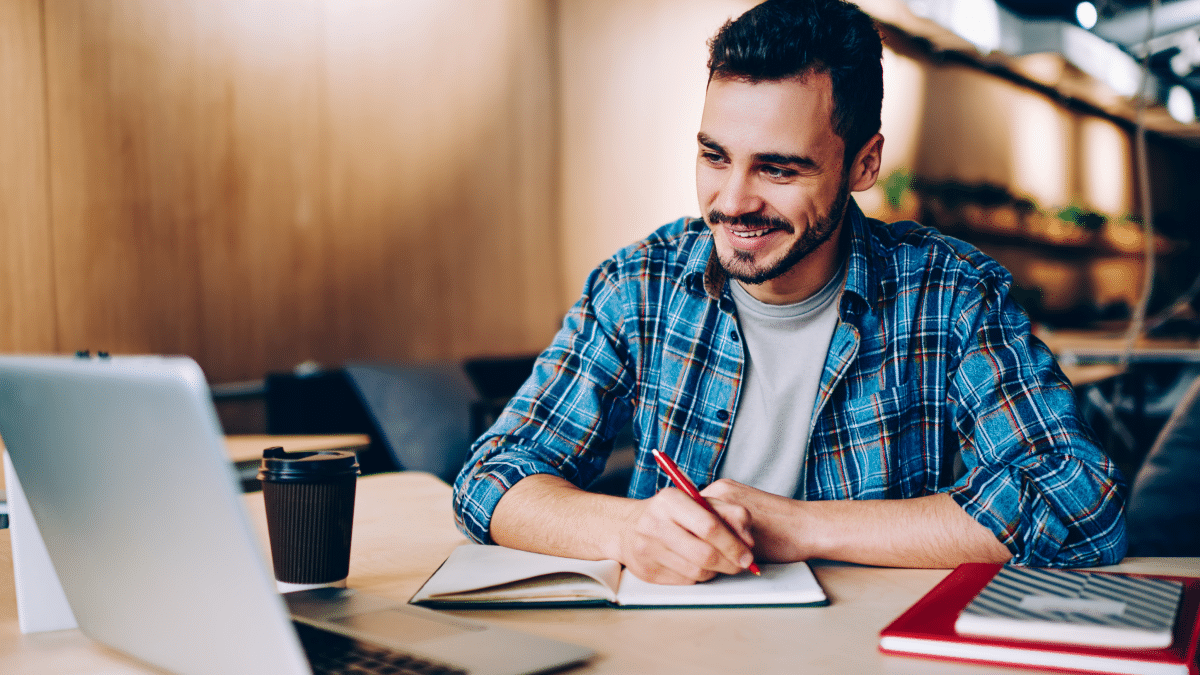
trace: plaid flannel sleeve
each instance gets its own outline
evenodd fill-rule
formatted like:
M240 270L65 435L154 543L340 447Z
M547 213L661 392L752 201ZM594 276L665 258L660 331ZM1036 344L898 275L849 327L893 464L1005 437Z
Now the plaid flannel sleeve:
M966 512L995 533L1014 555L1012 562L1020 565L1070 567L1119 563L1127 550L1124 518L1125 482L1113 463L1094 441L1090 431L1078 415L1073 391L1046 346L1031 333L1028 319L1002 288L969 294L974 299L959 313L955 332L963 342L962 358L948 390L967 473L948 491Z
M537 358L533 373L506 407L493 427L476 441L454 485L454 509L457 527L475 542L490 543L490 526L493 510L508 489L530 474L556 475L584 488L602 472L609 452L605 441L615 435L631 414L630 400L634 387L629 346L619 335L623 300L621 283L613 277L615 267L611 262L591 273L582 297L568 313L551 346Z

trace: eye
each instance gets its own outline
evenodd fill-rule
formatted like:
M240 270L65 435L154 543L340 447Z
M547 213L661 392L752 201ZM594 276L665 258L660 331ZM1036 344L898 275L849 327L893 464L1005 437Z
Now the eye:
M767 177L775 180L786 179L796 175L796 171L789 169L771 165L765 165L759 170Z
M710 164L721 164L725 162L724 156L719 153L709 150L701 150L700 155L701 159Z

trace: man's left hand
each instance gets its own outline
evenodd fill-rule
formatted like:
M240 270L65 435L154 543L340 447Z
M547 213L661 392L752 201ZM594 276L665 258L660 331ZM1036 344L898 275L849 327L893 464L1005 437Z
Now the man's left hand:
M785 523L796 523L802 514L798 508L800 502L760 490L729 479L718 479L700 492L704 497L742 506L749 512L751 532L755 542L754 551L756 558L766 561L790 561L807 559L813 555L804 550L793 529L784 526Z
M748 513L755 554L761 560L783 562L820 558L874 565L903 567L952 568L963 562L1007 562L1012 554L992 533L969 516L948 494L942 493L907 499L800 501L771 494L728 479L721 479L707 486L701 493L705 497L744 507Z

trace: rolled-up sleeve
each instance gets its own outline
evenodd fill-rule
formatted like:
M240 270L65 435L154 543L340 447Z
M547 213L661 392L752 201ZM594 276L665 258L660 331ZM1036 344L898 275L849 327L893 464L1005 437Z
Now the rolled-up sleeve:
M490 527L493 510L508 489L527 476L543 473L558 476L584 488L602 472L608 455L607 442L629 418L634 387L629 343L621 337L623 308L620 285L613 277L614 265L605 264L590 274L582 297L568 313L551 346L537 358L532 374L505 408L492 428L477 440L454 486L454 510L458 528L475 542L490 543Z
M1127 486L1115 465L1099 447L1078 414L1073 391L1046 346L1032 335L1026 316L1007 295L1005 287L982 287L959 312L955 332L962 341L961 359L947 389L967 473L947 490L964 511L990 530L1014 553L1012 563L1033 566L1075 567L1114 564L1122 559L1127 548L1123 510Z

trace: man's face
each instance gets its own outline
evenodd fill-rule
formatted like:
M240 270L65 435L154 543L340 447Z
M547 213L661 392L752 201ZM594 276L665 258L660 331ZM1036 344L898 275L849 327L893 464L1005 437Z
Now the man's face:
M768 282L779 293L796 295L795 290L822 286L837 266L827 269L837 256L837 240L850 189L860 189L843 166L844 141L832 130L832 84L827 74L820 73L780 81L753 83L728 79L713 79L708 87L698 139L697 186L700 208L713 235L719 261L730 276L751 285ZM823 278L805 280L806 270Z

